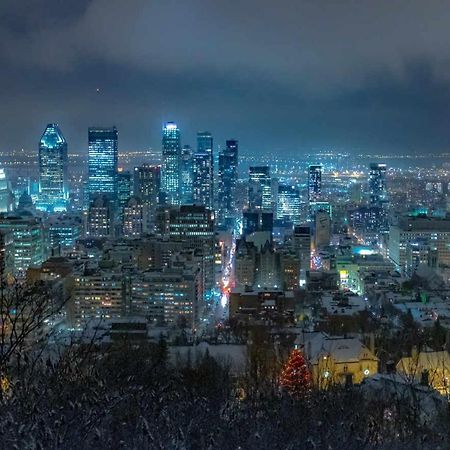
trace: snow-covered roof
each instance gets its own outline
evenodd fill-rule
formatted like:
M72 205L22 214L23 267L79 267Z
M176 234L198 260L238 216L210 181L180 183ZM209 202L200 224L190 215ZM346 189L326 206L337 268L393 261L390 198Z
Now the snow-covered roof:
M362 359L372 359L377 360L376 356L356 337L331 337L321 332L316 332L312 333L306 333L299 335L295 342L296 345L303 347L306 355L313 364L317 363L319 358L326 356L331 356L336 363L345 362L356 362Z

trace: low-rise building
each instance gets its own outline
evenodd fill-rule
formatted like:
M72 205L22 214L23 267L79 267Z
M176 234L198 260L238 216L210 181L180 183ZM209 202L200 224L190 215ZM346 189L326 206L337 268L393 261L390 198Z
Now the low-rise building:
M403 375L410 381L419 381L423 384L431 386L443 395L447 396L450 395L450 356L448 351L424 351L418 352L414 348L411 356L401 358L396 367L398 373Z
M293 323L295 307L294 302L294 296L292 291L262 290L248 290L240 288L236 288L231 291L230 298L230 318L235 319L241 322L250 322L270 324L281 323Z
M378 359L371 350L367 347L356 337L342 337L330 336L321 332L312 332L299 335L295 343L296 347L302 349L306 356L311 366L313 383L320 389L326 389L336 384L347 385L359 384L368 377L378 372Z

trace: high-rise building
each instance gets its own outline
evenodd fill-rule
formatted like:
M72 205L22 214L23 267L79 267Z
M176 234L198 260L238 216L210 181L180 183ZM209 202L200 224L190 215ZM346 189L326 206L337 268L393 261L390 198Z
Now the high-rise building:
M269 166L251 166L249 169L249 187L248 191L249 209L264 210L272 210L272 186Z
M309 165L308 182L308 198L309 202L316 202L321 200L322 192L322 165Z
M39 145L39 200L37 206L39 209L51 212L54 211L63 211L67 209L67 201L69 196L68 189L68 181L67 168L68 164L67 147L67 143L60 129L57 124L48 124L41 138Z
M351 208L347 210L347 222L349 227L349 231L357 237L361 241L367 244L375 245L379 240L381 232L385 231L383 225L388 225L383 221L384 215L383 209L379 206L363 205L355 208Z
M181 150L181 144L180 131L175 123L169 122L163 127L162 150L161 189L165 196L165 203L172 205L180 205L180 178Z
M70 252L74 249L77 240L81 238L83 230L83 224L81 218L77 216L66 215L56 216L52 215L48 220L48 244L52 254L62 255L63 256Z
M133 315L146 317L151 323L160 324L179 324L184 322L184 326L195 327L198 323L203 296L201 271L193 264L191 267L165 268L161 270L144 272L137 279L133 280L131 292L131 308Z
M194 171L193 167L194 159L192 150L189 145L184 145L182 150L181 157L181 165L180 169L181 173L181 177L180 200L181 204L189 204L193 202L193 183Z
M10 185L3 168L0 168L0 212L11 212L14 208L14 195L11 190Z
M159 202L160 191L161 187L161 170L160 166L146 164L134 169L134 195L138 197L152 208L156 208Z
M88 129L89 152L88 170L89 186L89 197L91 201L100 194L106 196L109 201L117 202L118 147L118 132L116 127L108 128L92 127Z
M123 210L125 206L126 206L132 195L132 180L131 173L128 171L119 170L117 177L118 177L117 184L118 193L117 196L119 214L121 218L123 215Z
M295 225L300 225L300 195L299 191L295 186L285 185L278 185L277 208L277 212L276 216L278 220L288 221Z
M191 205L184 205L179 208L174 208L170 210L169 234L171 238L184 240L189 243L192 248L200 248L205 244L211 246L211 253L213 253L214 239L214 213L203 206Z
M82 329L86 324L91 323L101 320L119 318L123 316L125 308L124 283L123 277L119 274L115 274L111 272L98 272L93 274L84 274L76 277L74 281L73 295L74 303L74 321L73 325L78 329Z
M168 218L165 220L168 226L167 234L170 239L175 241L178 240L184 242L187 248L196 250L202 253L203 257L203 272L205 279L205 289L209 292L214 286L214 260L215 240L214 217L214 212L203 206L193 205L183 205L178 208L171 208L168 212Z
M300 263L300 259L295 253L295 252L284 249L281 253L280 257L281 269L281 277L283 281L283 286L284 290L294 290L298 288L300 283L300 276L301 270Z
M306 279L305 271L306 272L310 270L311 260L311 229L309 225L302 225L294 227L293 244L293 249L296 254L300 260L300 265L302 273L301 282L304 283Z
M95 238L103 238L110 237L112 233L112 224L111 203L107 197L98 195L91 203L88 214L88 219L87 236Z
M14 247L13 238L13 232L6 230L1 230L0 233L0 283L3 283L8 280L8 277L12 275L14 270L14 256L13 251Z
M18 277L24 277L28 268L32 266L39 266L44 260L45 249L43 228L42 223L38 218L34 217L27 212L22 215L7 216L3 215L0 218L0 232L5 233L11 233L12 239L12 245L14 272Z
M271 238L272 237L273 229L273 213L269 211L257 211L255 210L251 211L243 211L243 237L253 233L258 232L267 232Z
M193 197L194 203L203 205L209 208L213 208L214 190L213 192L214 178L214 167L213 144L213 139L211 133L207 132L197 132L197 150L194 155L193 174Z
M148 208L139 198L132 197L124 208L123 217L123 235L128 238L138 238L146 231L147 217L146 217Z
M226 140L226 147L219 153L219 163L218 176L219 180L218 193L218 207L221 218L233 214L235 207L235 193L238 176L238 140Z
M368 182L369 186L369 201L371 205L376 206L380 206L387 201L386 176L386 164L376 163L370 163L369 178Z
M318 211L315 215L314 229L315 247L318 248L325 247L330 244L331 236L331 220L329 214L325 211Z
M389 258L402 273L405 273L407 264L407 247L414 244L427 245L434 249L437 255L439 265L445 267L450 266L450 219L421 216L403 217L399 219L397 224L390 226L389 237Z

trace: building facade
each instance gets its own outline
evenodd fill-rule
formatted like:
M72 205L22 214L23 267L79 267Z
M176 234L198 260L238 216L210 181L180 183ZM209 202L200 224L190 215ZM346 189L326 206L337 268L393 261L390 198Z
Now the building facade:
M181 154L181 166L180 168L181 172L180 189L180 204L190 204L193 202L194 182L194 156L191 147L188 145L184 145Z
M249 210L272 210L272 187L271 183L270 170L269 166L251 166L249 169L249 183L248 194Z
M218 206L219 216L222 217L233 215L235 208L235 195L238 176L238 140L226 140L226 146L219 154L219 162L218 177L219 181L218 192Z
M213 144L213 138L210 132L199 132L197 135L197 150L194 155L193 166L193 199L195 204L203 205L209 208L213 208L214 198L214 167Z
M181 140L180 131L175 123L171 122L167 122L163 128L162 149L161 187L161 189L165 197L165 203L171 205L180 205L180 186L181 178L180 174L181 156Z
M308 199L310 203L320 201L322 198L322 165L310 165L308 173Z
M69 197L68 186L68 173L67 175L68 164L67 143L58 125L56 124L48 124L39 142L39 199L37 205L39 209L50 212L55 211L65 211L67 208L67 202Z
M109 128L91 127L88 131L89 152L88 161L88 188L90 202L98 195L103 195L107 197L109 201L117 202L118 186L118 132L116 127Z

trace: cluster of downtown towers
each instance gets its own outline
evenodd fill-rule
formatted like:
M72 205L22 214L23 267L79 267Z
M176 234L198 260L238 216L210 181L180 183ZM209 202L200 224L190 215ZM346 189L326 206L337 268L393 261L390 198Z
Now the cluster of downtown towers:
M210 132L198 132L197 137L197 148L194 152L189 145L182 146L180 130L174 122L167 122L163 128L162 139L162 157L161 166L153 165L144 166L148 176L153 182L152 190L156 195L154 200L164 204L175 205L194 203L212 209L214 205L214 165L213 138ZM42 136L39 146L39 199L37 203L38 208L49 212L66 210L69 197L67 164L68 165L67 143L57 124L48 124ZM109 128L91 127L88 131L88 146L89 150L87 191L90 202L100 195L118 205L120 201L121 174L118 169L118 132L116 127ZM238 140L228 140L218 156L218 171L217 208L220 214L226 215L233 211L236 184L238 177L237 169L238 161Z

